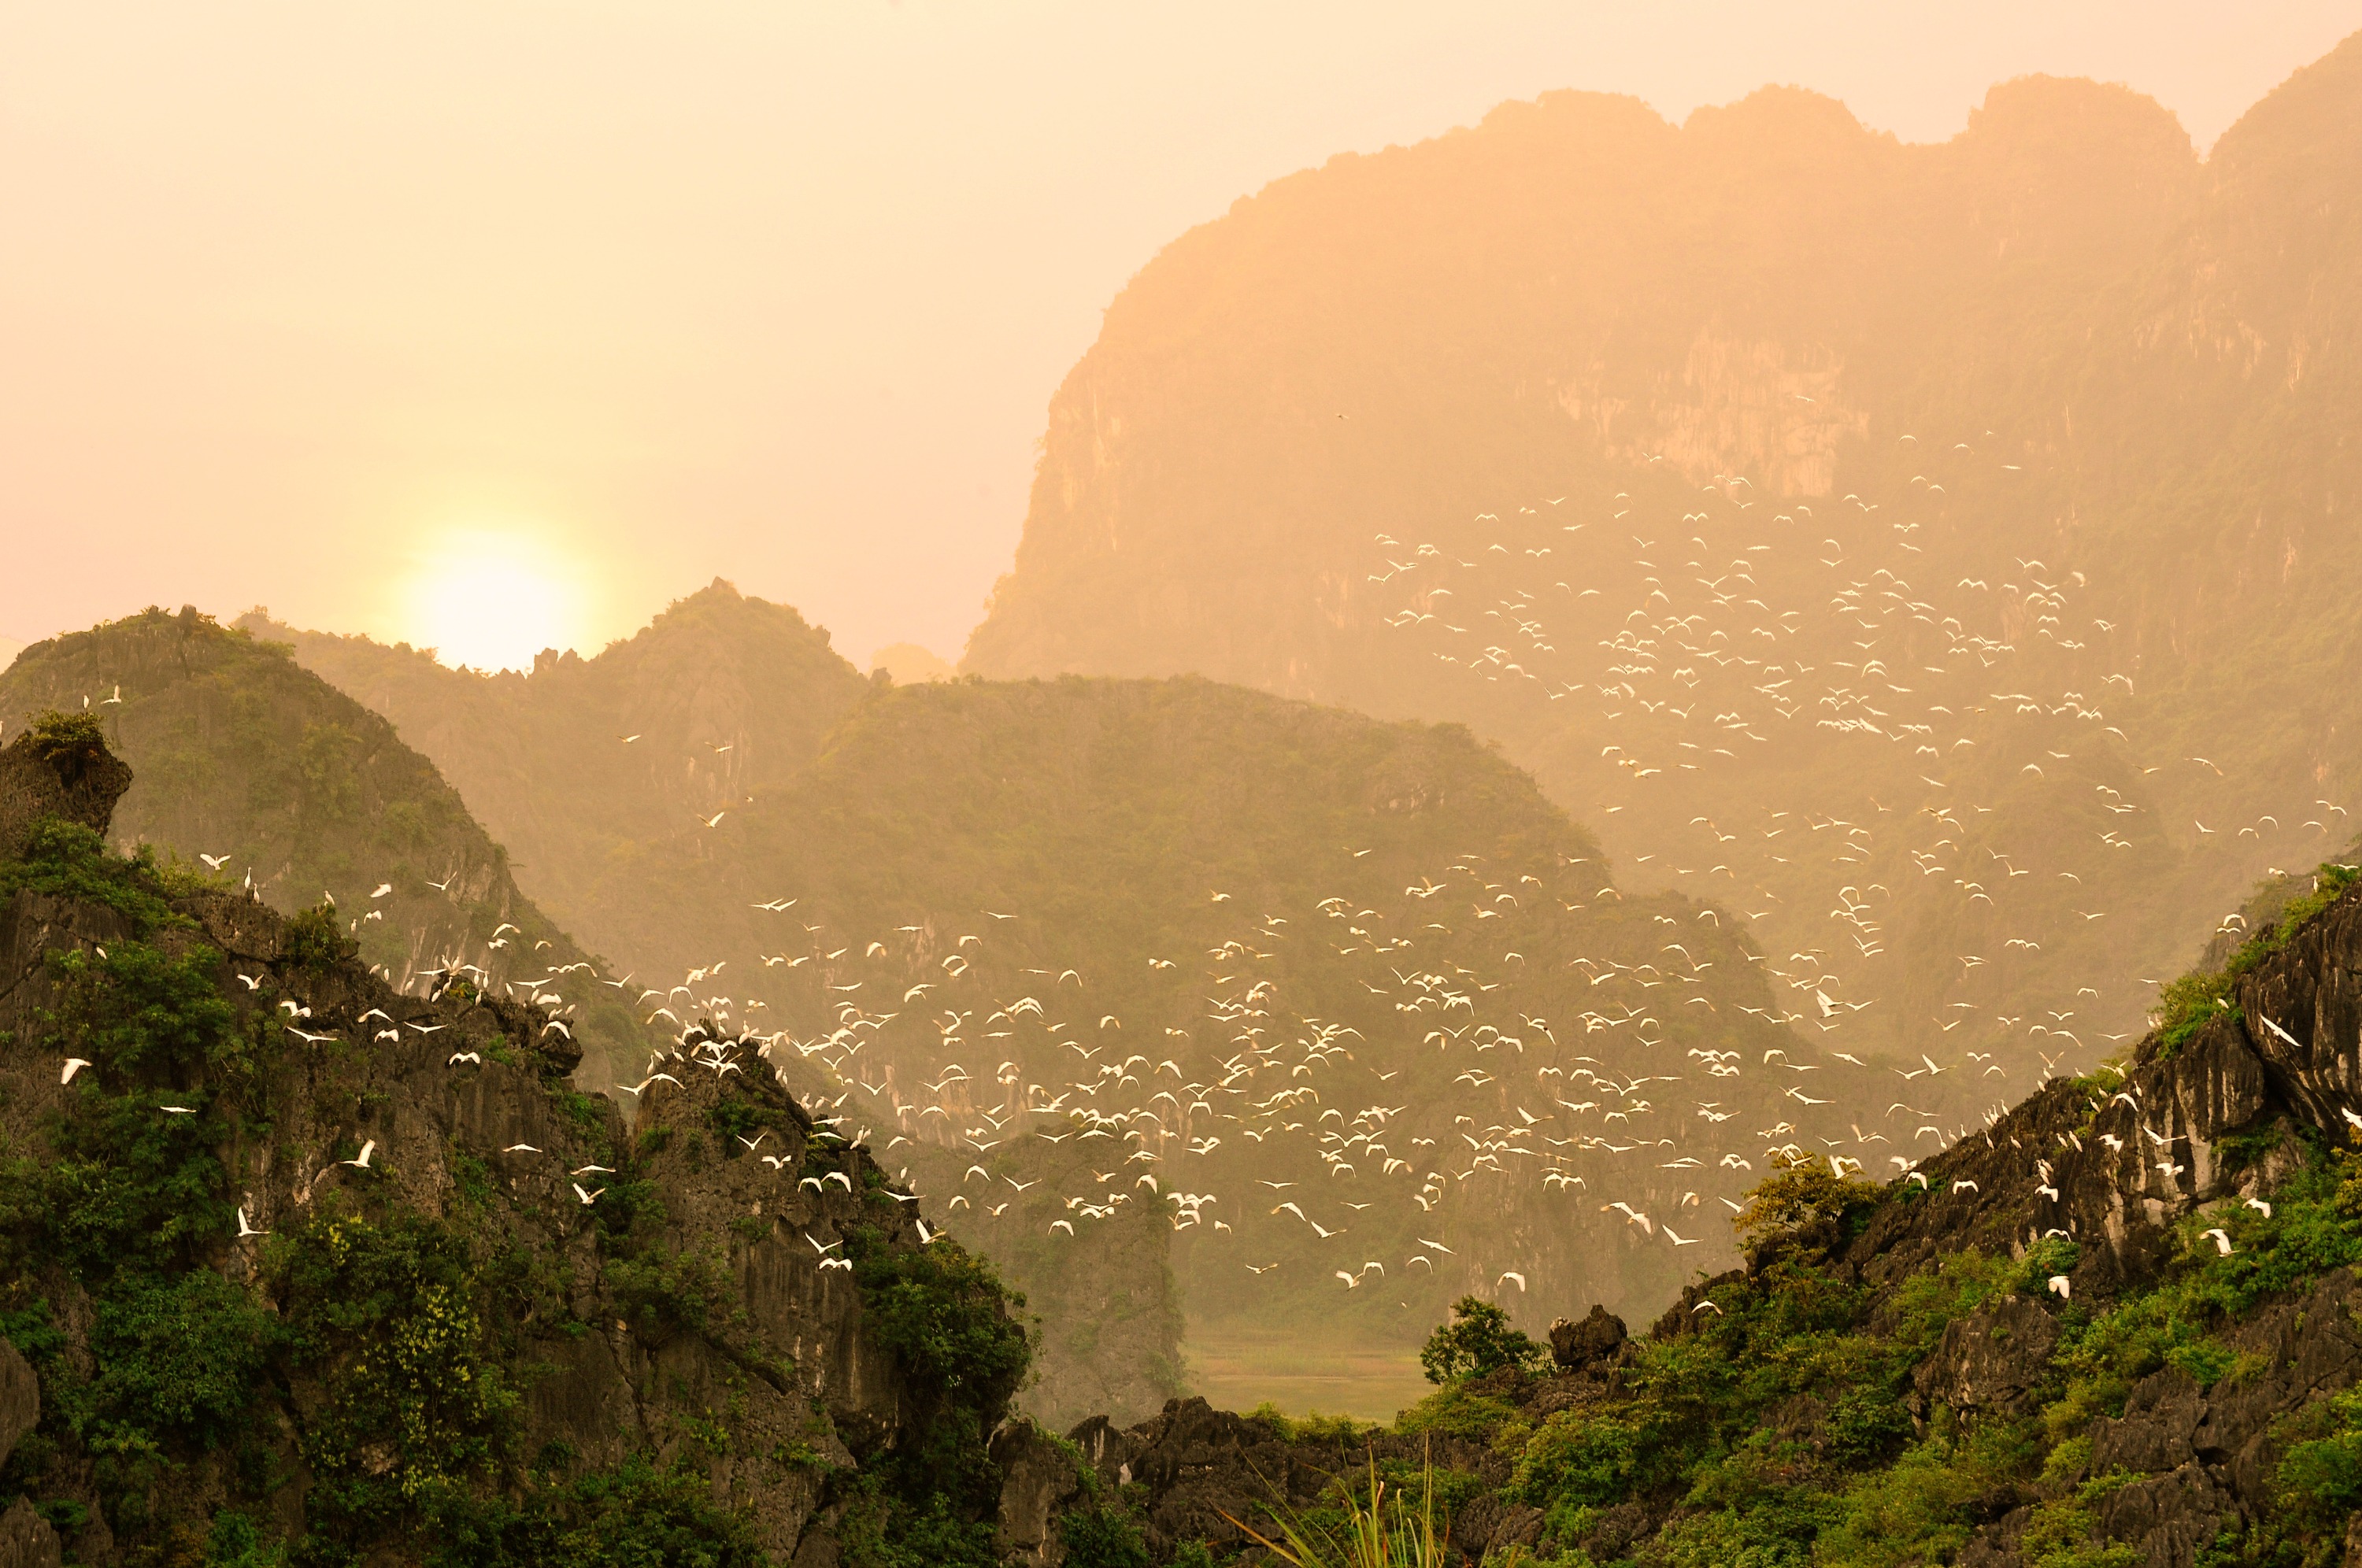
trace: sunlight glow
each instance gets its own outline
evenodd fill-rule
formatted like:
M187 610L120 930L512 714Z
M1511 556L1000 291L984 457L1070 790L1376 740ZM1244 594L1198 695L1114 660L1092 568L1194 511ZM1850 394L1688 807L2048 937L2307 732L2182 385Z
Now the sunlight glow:
M414 558L404 594L404 637L414 645L434 649L444 665L485 670L530 669L538 650L574 647L582 640L587 604L579 568L534 530L510 527L464 527L447 530Z

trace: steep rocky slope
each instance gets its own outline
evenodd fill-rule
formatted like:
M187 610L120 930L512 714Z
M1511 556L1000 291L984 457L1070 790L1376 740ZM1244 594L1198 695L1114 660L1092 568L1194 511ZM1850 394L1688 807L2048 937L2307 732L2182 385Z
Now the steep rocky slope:
M399 988L412 988L428 970L472 964L483 983L559 1004L597 1083L610 1082L615 1059L635 1066L653 1036L600 979L604 968L518 889L507 851L484 832L431 762L403 743L389 723L298 666L284 650L186 609L176 615L155 611L31 646L0 678L0 731L12 734L44 710L88 712L135 773L110 830L127 845L145 843L194 869L203 858L284 913L332 906L367 961Z
M1773 88L1672 127L1630 100L1567 93L1500 107L1473 129L1288 176L1169 245L1127 286L1053 403L1017 561L970 644L965 668L993 677L1197 673L1383 714L1462 720L1499 741L1601 839L1630 882L1695 889L1746 911L1811 1015L1815 990L1865 1008L1841 1022L1846 1044L1906 1062L1947 1038L2024 1071L2102 1055L2249 881L2345 842L2362 754L2335 695L2353 655L2355 441L2362 40L2351 40L2258 104L2201 163L2169 114L2125 89L2039 78L2002 84L1950 142L1904 147L1814 94Z
M599 1564L988 1562L996 1474L984 1448L1025 1367L1025 1341L990 1274L926 1230L866 1153L811 1119L748 1042L692 1041L628 1116L567 1086L578 1055L547 1010L440 974L425 998L391 987L319 913L282 918L241 886L106 850L106 812L128 778L80 713L37 724L0 753L0 1333L38 1375L38 1423L15 1433L0 1489L18 1499L0 1539L83 1562ZM26 1408L8 1360L0 1369L0 1408Z
M1497 1562L1518 1549L1573 1563L2293 1564L2350 1562L2362 1541L2362 883L2328 867L2317 889L2217 969L2178 984L2167 1017L2120 1072L2050 1083L1992 1125L1884 1187L1839 1177L1813 1157L1794 1158L1751 1197L1746 1265L1686 1287L1641 1340L1603 1312L1553 1329L1549 1354L1527 1361L1503 1340L1389 1431L1308 1430L1184 1402L1126 1431L1093 1423L1073 1433L1098 1487L1129 1497L1130 1522L1162 1561L1191 1540L1239 1543L1238 1520L1275 1534L1274 1509L1332 1526L1341 1520L1332 1477L1377 1477L1449 1510L1456 1548ZM1005 1506L1054 1517L1073 1470L1033 1476Z

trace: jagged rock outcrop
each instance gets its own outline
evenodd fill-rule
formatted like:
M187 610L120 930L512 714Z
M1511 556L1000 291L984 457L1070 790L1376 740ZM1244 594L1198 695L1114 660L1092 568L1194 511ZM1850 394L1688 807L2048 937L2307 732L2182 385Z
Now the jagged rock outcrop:
M52 817L102 830L131 780L130 769L99 745L50 740L28 728L0 751L0 859L23 854L31 826L42 817Z
M1548 1335L1554 1364L1564 1372L1578 1372L1612 1358L1627 1341L1628 1333L1622 1320L1607 1312L1604 1305L1595 1304L1587 1317L1579 1322L1562 1319L1553 1322Z
M1923 1397L1939 1400L1960 1414L2024 1409L2048 1370L2048 1360L2059 1339L2056 1320L2038 1304L2014 1296L1994 1300L1948 1325L1937 1351L1914 1372L1915 1384Z
M10 1474L82 1520L66 1533L77 1562L143 1562L173 1529L200 1540L226 1517L292 1541L333 1516L378 1562L414 1561L458 1518L483 1529L521 1495L567 1496L614 1529L635 1475L659 1493L690 1474L705 1500L659 1499L667 1520L699 1508L778 1562L831 1562L855 1472L913 1441L913 1419L941 1397L881 1336L853 1262L916 1257L925 1230L865 1151L815 1124L750 1043L690 1033L641 1088L629 1116L566 1083L579 1054L545 1009L479 993L468 976L446 973L425 996L401 991L359 963L332 926L288 922L242 890L171 895L133 864L97 856L67 867L0 864L0 1150L12 1163L0 1294L17 1348L0 1341L0 1439L37 1430L41 1454ZM228 1426L205 1438L130 1383L142 1354L207 1372ZM237 1368L174 1336L248 1321L275 1322ZM40 1562L45 1525L21 1504L0 1519L0 1562ZM80 1392L76 1425L36 1422L36 1375ZM160 1229L142 1221L112 1252L89 1239L151 1199L178 1212ZM84 1434L130 1430L156 1458L131 1473ZM120 763L85 775L121 791ZM417 1368L382 1385L375 1367Z
M1844 1255L1871 1281L1897 1281L1941 1253L1976 1247L2006 1253L2055 1231L2083 1244L2072 1287L2103 1293L2152 1273L2171 1220L2207 1203L2254 1196L2283 1172L2268 1159L2258 1164L2224 1148L2225 1138L2285 1124L2342 1137L2362 1099L2362 1000L2354 974L2362 964L2362 894L2349 892L2310 920L2235 983L2236 1008L2224 1009L2175 1050L2151 1037L2117 1084L2054 1079L1992 1124L1924 1163L1925 1197L1882 1208Z
M1162 1562L1182 1542L1207 1541L1220 1549L1249 1544L1235 1520L1269 1531L1268 1505L1305 1509L1320 1502L1338 1474L1372 1461L1455 1468L1481 1476L1496 1490L1507 1476L1507 1463L1499 1455L1456 1437L1369 1434L1297 1441L1269 1421L1213 1409L1200 1397L1172 1400L1158 1416L1120 1431L1099 1420L1085 1423L1071 1434L1103 1494L1135 1485L1145 1489L1144 1534L1151 1554ZM1453 1539L1473 1559L1488 1550L1531 1544L1540 1536L1539 1515L1488 1499L1456 1520Z

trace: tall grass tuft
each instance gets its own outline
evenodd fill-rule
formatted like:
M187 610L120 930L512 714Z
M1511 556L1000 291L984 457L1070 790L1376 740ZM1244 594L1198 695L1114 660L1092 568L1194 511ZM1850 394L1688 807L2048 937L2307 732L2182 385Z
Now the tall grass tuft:
M1420 1498L1414 1509L1376 1474L1374 1451L1369 1456L1369 1487L1366 1506L1341 1476L1332 1483L1341 1506L1342 1522L1332 1529L1285 1507L1271 1509L1280 1539L1275 1540L1225 1513L1224 1518L1281 1561L1297 1568L1443 1568L1450 1527L1439 1534L1434 1510L1434 1480L1430 1458L1426 1466Z

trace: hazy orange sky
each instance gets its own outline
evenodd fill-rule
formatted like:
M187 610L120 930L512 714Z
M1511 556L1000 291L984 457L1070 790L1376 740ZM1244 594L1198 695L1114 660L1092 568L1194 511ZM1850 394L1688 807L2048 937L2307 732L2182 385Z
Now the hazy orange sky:
M715 574L805 610L852 657L907 638L954 658L1015 544L1046 402L1116 291L1164 242L1290 170L1471 123L1498 102L1564 86L1634 93L1672 118L1775 81L1821 89L1910 141L1951 136L1992 82L2035 71L2127 82L2174 108L2202 147L2285 75L2362 26L2362 3L1761 4L1095 4L769 0L763 4L4 4L0 18L0 638L27 641L157 602L234 613L259 602L295 624L436 643L482 660L519 660L546 640L592 650Z

